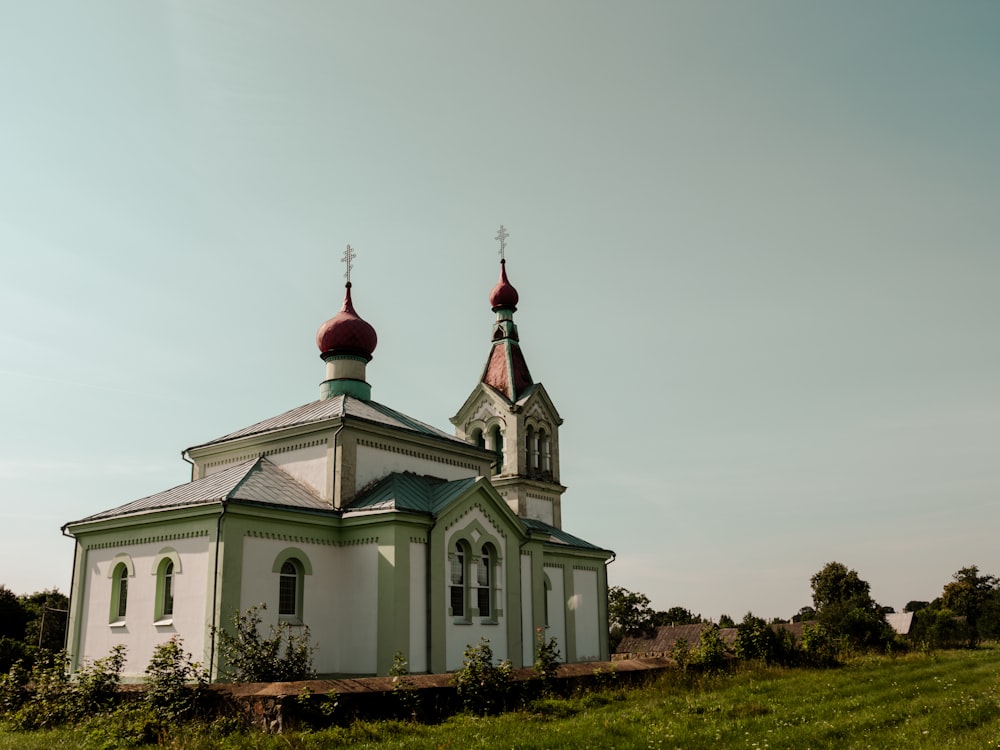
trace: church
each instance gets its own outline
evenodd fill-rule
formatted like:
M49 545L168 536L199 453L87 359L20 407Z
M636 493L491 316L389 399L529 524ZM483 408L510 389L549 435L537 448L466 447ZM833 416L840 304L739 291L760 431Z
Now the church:
M191 482L66 524L62 531L76 540L67 645L73 671L122 644L127 647L126 678L141 677L157 645L177 635L215 681L226 678L213 631L229 627L234 613L264 603L264 626L281 622L309 629L319 676L387 675L399 651L413 673L441 673L461 668L464 649L487 637L495 656L519 667L533 664L536 628L556 639L563 661L576 662L608 660L607 564L613 553L563 531L558 431L562 421L544 386L531 378L514 319L519 295L507 277L502 226L500 278L488 297L494 316L487 359L478 382L452 419L454 436L372 399L367 370L377 343L376 330L355 311L350 276L353 251L348 245L345 294L341 310L320 326L316 340L325 368L319 399L183 451L191 467Z

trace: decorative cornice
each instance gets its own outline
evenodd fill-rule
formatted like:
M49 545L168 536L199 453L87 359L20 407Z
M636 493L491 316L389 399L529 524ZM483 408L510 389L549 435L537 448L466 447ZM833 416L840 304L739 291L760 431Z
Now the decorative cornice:
M329 442L325 437L284 446L269 448L263 450L251 451L236 456L202 464L205 469L237 463L253 458L265 457L320 445L325 445Z
M181 539L201 537L208 537L210 533L206 530L196 530L198 531L179 532L141 537L137 537L126 539L121 539L84 545L85 550L103 549L140 544L153 543Z
M451 465L470 470L475 470L479 468L479 464L460 461L452 458L444 457L425 452L415 450L377 441L361 438L357 439L357 445L409 456L415 458Z
M366 544L379 544L379 537L373 537L344 541L272 532L250 529L245 532L244 536L264 539L268 539L303 544L312 544L339 547L354 546Z

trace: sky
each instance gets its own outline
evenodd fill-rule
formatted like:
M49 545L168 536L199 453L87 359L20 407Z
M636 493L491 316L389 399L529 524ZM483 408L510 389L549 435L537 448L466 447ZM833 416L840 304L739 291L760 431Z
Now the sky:
M963 565L1000 574L1000 246L1000 4L993 2L586 2L162 2L0 2L0 582L17 593L70 586L73 542L59 533L65 523L183 483L191 476L180 451L316 399L323 372L314 333L343 301L343 248L353 245L354 307L378 330L379 344L367 373L374 399L443 429L476 385L491 342L490 291L498 276L497 227L507 227L506 267L521 299L515 316L528 364L564 418L560 438L564 529L616 553L608 582L647 594L656 610L681 606L705 617L789 617L811 602L810 576L834 559L859 572L877 601L900 610L909 600L931 600Z

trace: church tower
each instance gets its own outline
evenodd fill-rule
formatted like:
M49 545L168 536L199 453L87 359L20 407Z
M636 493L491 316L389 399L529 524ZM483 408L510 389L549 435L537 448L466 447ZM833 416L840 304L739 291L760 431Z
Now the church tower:
M502 225L496 237L501 243L500 277L489 298L491 309L497 315L492 330L492 344L478 384L452 420L458 437L491 451L494 455L492 483L511 509L520 517L537 520L561 529L561 495L567 490L559 481L558 428L562 420L542 384L533 381L520 346L518 330L513 318L520 297L507 276L504 254L507 233Z

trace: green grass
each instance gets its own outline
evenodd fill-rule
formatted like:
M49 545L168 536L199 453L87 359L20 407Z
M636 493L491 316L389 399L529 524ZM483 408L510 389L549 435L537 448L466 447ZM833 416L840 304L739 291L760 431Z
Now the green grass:
M932 748L1000 749L1000 649L986 649L864 659L835 670L743 668L735 674L691 677L674 673L662 675L646 687L630 689L613 688L564 699L551 698L535 702L531 708L492 718L459 716L431 726L394 722L357 722L349 727L287 734L279 737L243 732L220 737L194 725L179 729L164 744L178 748L421 748L517 748L546 750L592 748L696 749L701 748L793 749ZM42 732L0 734L0 748L112 748L117 746L96 720L90 727Z

